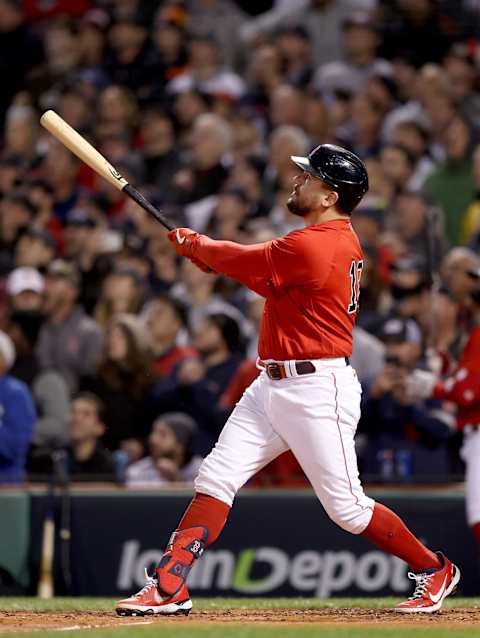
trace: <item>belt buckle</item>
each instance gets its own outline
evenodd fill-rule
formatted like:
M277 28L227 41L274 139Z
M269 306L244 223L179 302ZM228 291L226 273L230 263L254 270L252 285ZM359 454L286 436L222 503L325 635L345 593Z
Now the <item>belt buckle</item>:
M267 374L271 380L280 380L282 379L281 370L280 366L278 364L274 363L269 363L266 367Z

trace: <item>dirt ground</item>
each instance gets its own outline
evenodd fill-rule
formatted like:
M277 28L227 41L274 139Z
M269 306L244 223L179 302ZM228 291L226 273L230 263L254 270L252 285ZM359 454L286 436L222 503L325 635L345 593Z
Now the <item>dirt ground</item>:
M159 623L181 623L206 624L259 622L272 625L278 625L302 623L334 624L355 624L360 626L377 625L394 626L426 626L439 625L443 628L452 627L480 627L480 609L454 609L435 614L422 616L405 616L388 610L344 609L340 614L338 608L330 610L283 610L241 609L206 611L193 611L189 617L119 617L112 613L86 612L3 612L0 617L0 633L39 630L57 630L137 625Z

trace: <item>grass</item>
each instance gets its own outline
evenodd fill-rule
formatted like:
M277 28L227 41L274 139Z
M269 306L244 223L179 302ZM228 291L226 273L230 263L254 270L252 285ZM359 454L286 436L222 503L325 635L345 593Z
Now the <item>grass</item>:
M407 616L400 627L377 620L365 626L351 622L334 626L334 621L297 625L274 626L257 622L226 622L215 624L199 624L193 615L188 619L170 619L165 622L156 617L152 624L140 624L151 619L119 618L117 626L68 630L68 636L72 638L175 638L347 638L410 638L413 630L416 638L449 638L453 636L473 638L480 638L480 627L444 626L434 620L429 627L427 618L425 624L413 623L411 627L404 626L410 621ZM301 598L253 599L195 598L194 609L204 611L220 609L319 609L333 609L354 608L378 609L389 608L399 599L387 598L339 598L323 599ZM5 612L73 612L77 611L104 612L113 615L115 599L85 598L55 598L46 602L35 598L0 598L0 613ZM445 602L445 610L459 607L480 609L480 598L452 598ZM58 630L21 631L21 638L58 638ZM138 622L137 627L121 625L131 622ZM12 633L2 633L0 626L0 635L13 637ZM73 616L69 624L75 625L75 617Z

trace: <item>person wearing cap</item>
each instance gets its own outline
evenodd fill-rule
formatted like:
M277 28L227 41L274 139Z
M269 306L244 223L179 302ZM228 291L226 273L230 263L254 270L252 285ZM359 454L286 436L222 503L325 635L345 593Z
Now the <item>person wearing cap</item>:
M427 272L427 265L423 256L407 254L396 259L390 265L389 280L389 290L391 297L391 303L390 316L399 316L416 320L420 316L427 301L429 292L429 284Z
M127 486L147 485L152 486L165 485L171 483L185 483L192 484L198 472L202 460L200 456L194 454L192 443L198 428L193 418L183 412L164 413L154 421L148 440L149 455L137 462L132 464L127 470Z
M45 281L45 300L43 308L47 318L40 331L36 351L41 369L54 369L64 375L71 391L76 391L80 375L94 374L102 350L103 334L97 323L87 315L77 301L79 290L79 274L74 264L61 260L53 260L47 271Z
M28 386L8 373L15 360L15 348L11 339L6 333L0 330L0 484L21 484L25 478L25 467L27 451L31 440L36 418L36 414L34 402Z
M259 338L259 377L248 387L221 431L218 442L202 463L195 484L196 492L152 575L138 593L117 603L118 615L190 613L192 606L185 580L194 562L220 536L238 490L266 464L291 448L329 517L341 528L366 539L384 551L405 561L411 566L410 578L416 582L414 594L394 608L398 613L432 613L440 609L445 598L452 593L460 579L460 571L442 552L429 550L391 509L367 496L360 482L354 438L360 416L361 387L350 361L363 262L360 243L351 226L351 215L368 189L368 175L362 159L345 149L327 143L315 147L307 157L292 156L292 161L301 169L295 176L287 203L289 210L303 220L304 227L276 240L247 245L213 239L186 228L173 228L167 235L177 254L191 260L200 270L219 272L243 284L266 299ZM212 367L217 363L218 331L231 348L236 332L210 320L193 342L199 350L206 352ZM203 377L199 366L179 372L192 387ZM201 388L204 402L215 378ZM226 360L226 342L219 361Z
M368 444L364 461L364 472L374 480L389 483L401 482L446 480L449 471L448 454L446 443L452 432L452 417L442 406L442 402L438 400L424 401L416 400L406 392L406 379L420 362L422 347L422 336L418 325L412 320L398 316L389 318L382 325L379 336L385 347L383 368L368 388L364 388L363 410L359 429L368 436Z
M34 268L25 266L17 268L11 272L6 281L6 290L8 297L8 301L9 309L13 311L36 311L40 310L43 302L44 282L43 276Z

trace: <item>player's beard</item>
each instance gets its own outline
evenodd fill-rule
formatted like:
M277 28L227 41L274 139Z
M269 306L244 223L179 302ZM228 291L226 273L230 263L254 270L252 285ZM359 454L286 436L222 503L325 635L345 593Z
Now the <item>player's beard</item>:
M303 217L308 214L312 210L310 205L307 206L299 194L299 193L294 190L287 200L286 205L289 211L293 214L297 216Z

